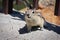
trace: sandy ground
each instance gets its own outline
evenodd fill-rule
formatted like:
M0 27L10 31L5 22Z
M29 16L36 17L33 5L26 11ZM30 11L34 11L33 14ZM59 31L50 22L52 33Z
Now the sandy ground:
M48 28L44 28L44 30L43 31L37 30L32 31L28 33L27 32L26 27L25 29L26 22L24 20L24 14L22 14L19 12L13 12L13 14L8 14L6 15L2 13L0 13L0 40L60 40L60 27L57 27L55 25L49 24L48 22L49 27L48 25ZM56 27L52 27L54 26Z

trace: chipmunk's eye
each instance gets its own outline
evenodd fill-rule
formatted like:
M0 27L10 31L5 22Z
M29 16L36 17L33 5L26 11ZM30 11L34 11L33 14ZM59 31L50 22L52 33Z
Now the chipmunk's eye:
M35 11L31 12L34 13L34 12Z

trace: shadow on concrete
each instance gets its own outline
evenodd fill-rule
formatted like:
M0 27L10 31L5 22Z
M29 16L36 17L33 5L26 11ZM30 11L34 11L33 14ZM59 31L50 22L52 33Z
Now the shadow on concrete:
M60 34L60 26L56 25L46 22L48 24L45 26L45 30L46 29L50 31L51 30L59 34Z
M25 27L21 28L18 30L19 34L23 34L28 33L26 24Z
M29 33L27 29L27 25L24 26L26 27L24 27L17 31L19 31L19 34L22 34ZM38 30L39 30L38 27L40 26L36 27L38 26L35 26L31 28L31 32Z
M14 11L11 13L10 14L11 16L21 18L21 19L12 18L12 19L17 20L24 20L24 16L25 14L20 12Z

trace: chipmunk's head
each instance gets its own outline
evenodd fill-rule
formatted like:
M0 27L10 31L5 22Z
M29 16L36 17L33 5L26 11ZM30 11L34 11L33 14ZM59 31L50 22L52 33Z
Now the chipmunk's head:
M25 13L25 14L29 19L34 13L34 11L30 9L31 10L27 10Z
M31 18L31 16L40 16L41 15L40 12L35 11L37 10L30 10L32 9L28 10L25 12L25 15L29 18Z

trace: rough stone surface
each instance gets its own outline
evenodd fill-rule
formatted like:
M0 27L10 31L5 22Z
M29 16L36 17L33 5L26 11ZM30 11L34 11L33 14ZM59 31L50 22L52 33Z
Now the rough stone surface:
M57 33L57 31L54 31L57 29L55 28L56 29L54 30L53 31L54 28L51 27L52 30L47 29L45 29L45 27L43 31L37 30L29 32L30 33L25 32L26 30L25 31L24 27L26 24L24 20L23 21L24 15L19 14L21 13L14 12L13 14L9 14L7 15L0 13L0 40L60 40L60 31L59 29ZM60 27L58 28L60 29Z

